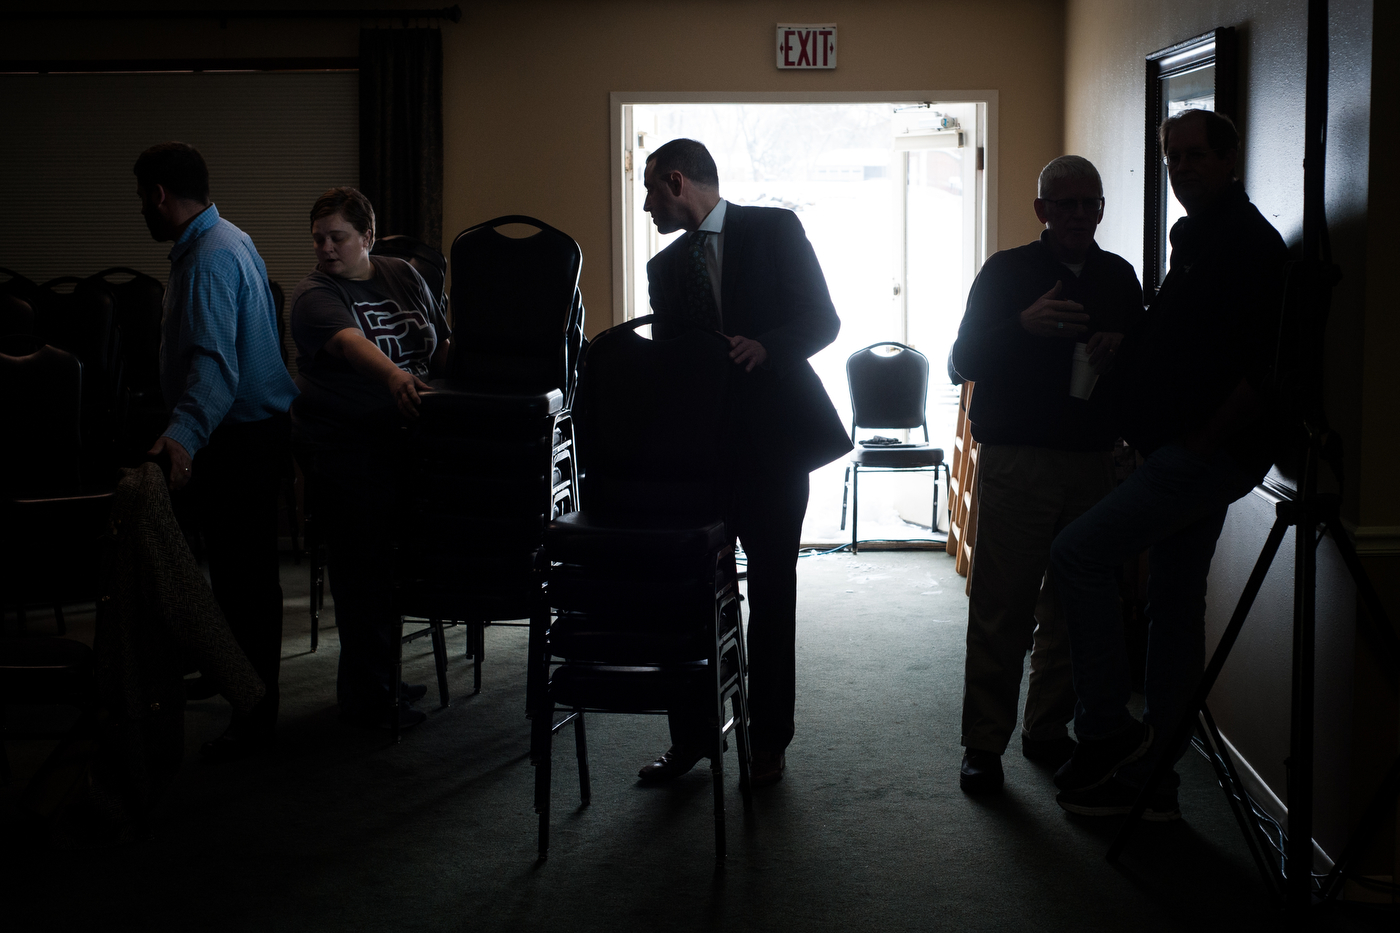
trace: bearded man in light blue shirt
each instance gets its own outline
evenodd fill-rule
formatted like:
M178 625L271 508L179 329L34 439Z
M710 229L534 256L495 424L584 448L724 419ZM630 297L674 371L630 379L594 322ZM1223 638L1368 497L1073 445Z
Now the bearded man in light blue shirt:
M209 199L208 169L199 151L185 143L167 142L144 151L134 165L143 218L156 241L173 241L170 278L165 292L160 355L161 389L172 416L149 454L170 460L169 485L174 494L193 497L207 549L212 588L237 640L268 689L264 699L248 714L236 714L226 733L201 749L207 760L233 760L270 747L277 713L282 620L277 533L278 485L290 462L288 409L297 391L281 358L275 305L264 264L249 237L220 215Z

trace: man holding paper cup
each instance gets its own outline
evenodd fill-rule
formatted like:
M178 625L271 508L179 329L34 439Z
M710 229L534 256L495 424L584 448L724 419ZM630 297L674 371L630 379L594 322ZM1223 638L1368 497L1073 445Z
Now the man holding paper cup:
M1116 437L1111 418L1118 374L1111 371L1124 336L1138 328L1143 314L1141 286L1130 263L1097 247L1093 236L1105 210L1100 174L1087 159L1065 155L1050 162L1042 171L1033 210L1045 229L1037 241L992 255L974 281L951 360L959 375L975 383L969 417L979 445L977 530L971 566L960 785L968 793L995 791L1003 785L1002 756L1017 725L1020 684L1027 646L1031 648L1031 675L1021 732L1022 754L1053 769L1068 760L1075 746L1066 729L1075 709L1067 629L1047 575L1054 535L1108 494L1112 484L1111 449Z

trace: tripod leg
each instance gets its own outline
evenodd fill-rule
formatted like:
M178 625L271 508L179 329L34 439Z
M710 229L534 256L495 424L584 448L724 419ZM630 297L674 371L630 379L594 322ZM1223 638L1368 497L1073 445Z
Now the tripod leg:
M1208 665L1186 705L1181 719L1148 778L1139 793L1133 808L1107 852L1107 860L1117 862L1154 791L1175 763L1174 751L1184 746L1193 730L1196 716L1219 675L1266 576L1290 523L1281 506L1277 517L1232 616ZM1153 743L1162 741L1159 735Z
M1281 895L1276 873L1266 856L1266 842L1260 838L1260 830L1251 808L1247 794L1224 741L1207 706L1203 704L1200 713L1202 723L1211 746L1207 749L1219 781L1247 843L1266 888L1276 895Z

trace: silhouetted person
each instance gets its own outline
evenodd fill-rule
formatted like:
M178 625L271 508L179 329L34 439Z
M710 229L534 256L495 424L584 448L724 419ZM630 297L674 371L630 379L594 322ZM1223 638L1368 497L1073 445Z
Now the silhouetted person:
M1281 237L1250 202L1235 174L1240 139L1229 119L1207 111L1188 111L1161 124L1160 137L1172 188L1188 215L1172 226L1170 270L1148 311L1145 332L1125 341L1120 363L1128 380L1123 431L1146 461L1119 487L1057 536L1051 563L1069 623L1077 704L1074 723L1080 745L1055 778L1062 808L1091 817L1127 813L1158 756L1182 753L1153 741L1174 727L1204 667L1204 621L1207 574L1229 504L1249 492L1264 476L1278 453L1281 433L1273 402L1273 371L1287 253ZM1130 679L1115 573L1124 561L1149 548L1148 635L1144 723L1127 711ZM1179 819L1175 775L1148 804L1147 819Z
M789 210L739 206L720 198L715 162L701 142L679 138L663 145L647 161L644 178L648 196L644 204L659 232L688 231L648 263L650 302L660 325L686 322L725 334L738 372L730 390L737 444L730 457L734 503L728 519L748 558L748 657L753 759L752 782L759 787L782 779L786 748L794 736L797 553L809 494L809 472L851 450L851 441L808 358L835 340L840 325L816 256L796 215ZM638 774L645 781L665 781L689 771L713 746L701 726L705 717L672 713L672 748Z
M232 631L268 691L250 713L235 712L226 733L201 749L207 759L224 760L242 757L271 745L277 715L282 619L277 532L277 492L290 458L288 409L297 391L280 356L275 304L264 265L249 236L224 219L209 199L209 171L199 151L185 143L167 142L144 151L134 166L143 218L156 241L173 241L170 276L164 299L160 365L162 393L173 414L149 455L170 460L169 483L172 493L187 488L194 497L206 545L212 588Z
M972 556L961 742L965 747L959 783L969 794L999 789L1004 781L1001 758L1016 726L1019 691L1027 646L1031 646L1031 670L1021 737L1024 756L1058 768L1075 748L1065 729L1074 712L1068 634L1047 574L1053 536L1112 489L1111 447L1116 437L1110 410L1118 388L1112 375L1101 378L1084 399L1070 395L1076 344L1097 372L1112 366L1124 335L1142 323L1142 289L1129 262L1098 247L1093 237L1104 210L1102 182L1093 164L1079 156L1061 156L1042 169L1033 210L1045 228L1037 242L993 254L974 281L951 360L959 375L975 382L969 418L979 450L977 527Z

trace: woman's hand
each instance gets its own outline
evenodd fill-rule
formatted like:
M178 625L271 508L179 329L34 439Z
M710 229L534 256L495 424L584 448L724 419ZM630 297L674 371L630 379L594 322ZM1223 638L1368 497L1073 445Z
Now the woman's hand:
M410 420L418 418L421 401L418 390L430 387L416 376L394 367L394 374L386 380L391 393L401 414Z
M325 344L326 351L349 362L354 369L362 375L381 382L389 391L398 409L406 418L413 419L418 417L421 400L417 390L430 388L421 379L400 369L373 343L353 328L345 328L333 335Z

